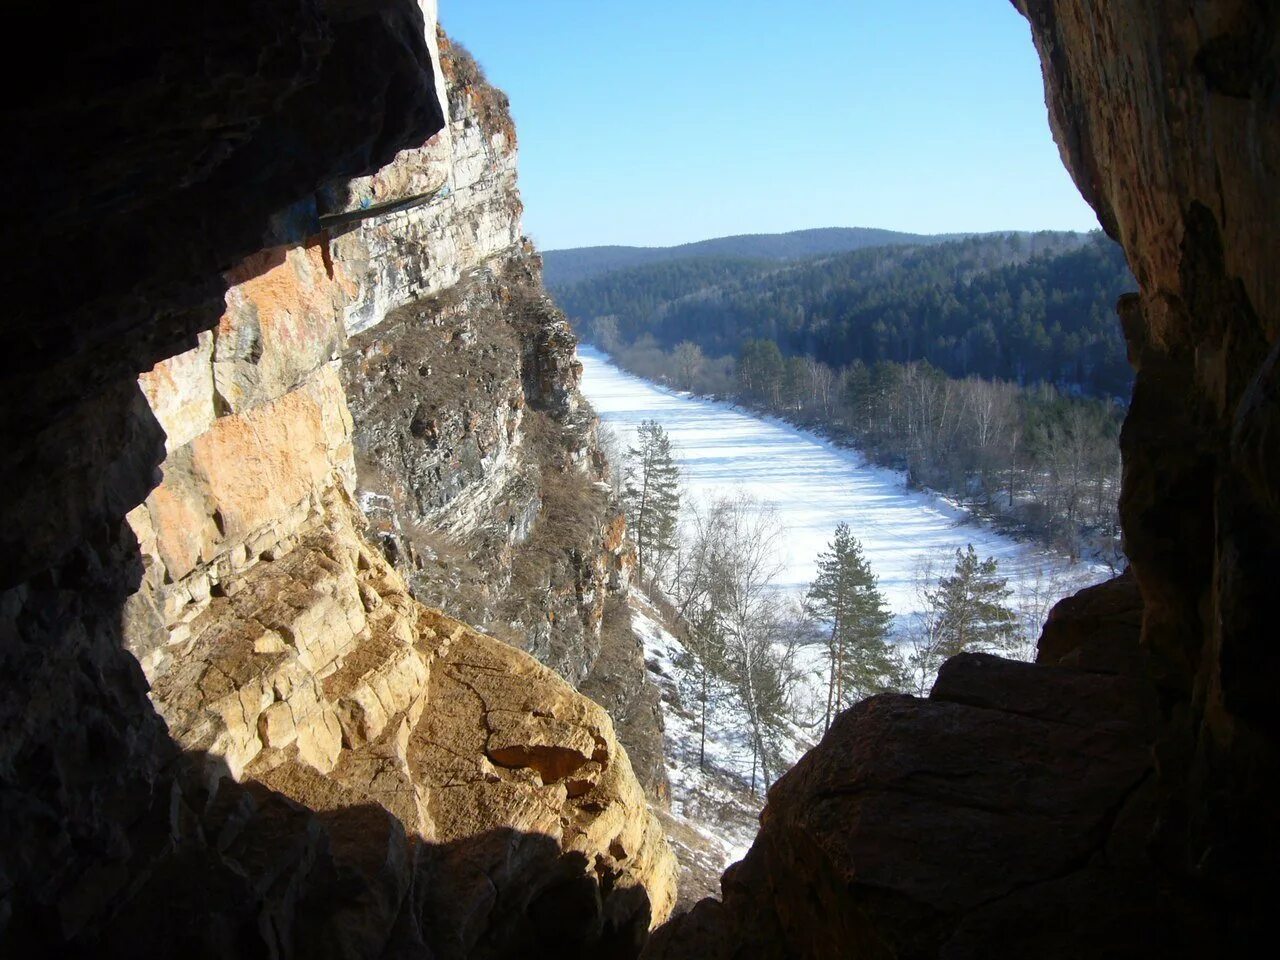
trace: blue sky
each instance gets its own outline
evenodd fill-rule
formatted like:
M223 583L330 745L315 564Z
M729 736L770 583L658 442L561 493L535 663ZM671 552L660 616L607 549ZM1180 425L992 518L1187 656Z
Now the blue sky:
M469 48L511 100L521 143L520 167L526 230L543 249L600 244L666 245L730 234L772 232L823 226L869 226L928 233L1012 229L1095 229L1098 223L1063 169L1048 127L1039 66L1026 24L1007 0L651 0L440 0L441 23Z

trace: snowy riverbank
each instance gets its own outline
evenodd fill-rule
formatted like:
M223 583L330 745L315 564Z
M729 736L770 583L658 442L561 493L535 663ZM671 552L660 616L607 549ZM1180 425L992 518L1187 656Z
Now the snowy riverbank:
M677 446L685 495L696 502L739 489L775 506L783 532L779 547L784 568L779 583L802 591L813 577L818 553L825 548L838 521L847 522L862 543L892 610L901 616L918 609L915 587L918 558L937 557L949 566L947 555L971 542L981 556L995 556L1019 603L1033 603L1049 586L1060 597L1111 575L1102 563L1073 563L1035 544L1020 542L969 520L965 513L936 495L909 489L902 474L869 464L860 454L781 421L750 414L728 403L676 393L622 371L597 350L584 346L578 351L585 368L582 390L604 421L628 444L638 424L650 418L659 421Z
M846 521L860 540L890 606L900 621L918 610L918 566L922 557L931 557L945 570L950 568L955 550L971 543L982 557L994 556L1014 592L1013 603L1027 617L1026 632L1033 637L1051 602L1110 575L1104 564L1073 563L1035 544L1020 542L970 520L964 512L939 497L909 489L902 474L868 464L858 453L779 420L758 416L726 403L670 391L621 370L597 350L582 346L578 353L584 365L582 391L608 426L628 445L641 422L656 419L673 439L680 464L682 493L689 503L740 490L774 506L782 531L778 542L781 588L799 592L806 589L837 523ZM696 713L680 694L676 663L681 651L679 641L662 626L659 615L637 594L632 596L633 628L644 649L647 667L662 693L666 768L671 787L671 815L703 839L684 853L704 875L714 876L722 866L741 857L754 836L761 799L748 793L752 753L745 737L746 721L728 700L715 707L709 726L705 766L699 764L700 738ZM821 696L822 682L817 661L809 664L805 683L813 696ZM790 753L798 757L811 737L797 729Z

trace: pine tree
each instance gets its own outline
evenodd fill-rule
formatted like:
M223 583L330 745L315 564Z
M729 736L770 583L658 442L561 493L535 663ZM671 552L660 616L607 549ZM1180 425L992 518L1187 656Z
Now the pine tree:
M937 611L938 653L944 659L966 651L977 650L1001 652L1013 649L1018 644L1018 616L1007 604L1013 592L1007 585L1007 579L999 577L997 561L990 557L980 561L973 547L970 543L965 550L957 550L955 567L951 576L941 578L930 598Z
M824 730L829 726L833 715L849 704L866 696L899 687L901 669L888 638L892 618L860 543L844 522L836 527L834 538L818 559L818 574L808 593L809 606L814 615L831 624L828 642L829 678Z
M624 496L637 548L637 571L642 582L647 568L651 576L659 575L664 560L675 550L679 515L679 473L669 436L655 420L647 420L638 428L636 445L628 451L628 467Z

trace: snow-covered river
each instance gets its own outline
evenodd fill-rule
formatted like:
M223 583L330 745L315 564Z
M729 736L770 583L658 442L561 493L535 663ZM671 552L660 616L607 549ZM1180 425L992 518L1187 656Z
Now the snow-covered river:
M862 456L780 421L750 414L729 404L670 391L618 369L600 352L584 345L578 350L585 372L581 389L605 422L629 445L639 423L652 418L663 426L678 448L684 496L700 501L740 489L774 506L784 534L778 539L784 567L780 585L803 590L814 576L817 555L824 549L838 522L846 521L862 543L891 609L900 615L912 612L917 604L915 586L919 557L933 556L949 571L955 550L971 543L981 557L994 556L1018 598L1030 606L1040 595L1060 597L1110 575L1102 564L1076 564L1035 545L1021 543L965 519L964 513L935 496L907 489L902 474L870 465Z

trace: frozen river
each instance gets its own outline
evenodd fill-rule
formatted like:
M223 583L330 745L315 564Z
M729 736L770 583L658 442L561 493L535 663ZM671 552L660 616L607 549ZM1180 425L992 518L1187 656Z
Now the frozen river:
M916 607L915 582L919 557L933 556L949 570L955 550L971 543L982 557L993 556L1024 604L1034 604L1036 595L1051 593L1058 597L1110 575L1100 564L1076 564L1035 545L1019 542L965 519L963 512L932 495L908 489L901 474L868 464L862 456L780 421L747 413L727 403L702 399L670 391L618 369L599 351L583 346L578 350L585 369L582 390L602 418L629 445L637 425L650 418L659 422L675 442L682 472L682 493L696 502L741 489L775 507L784 535L778 540L784 568L781 585L803 590L814 576L816 558L828 542L838 521L847 522L861 542L891 607L896 614L908 614Z

